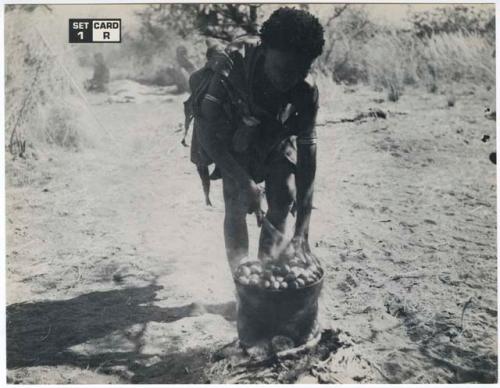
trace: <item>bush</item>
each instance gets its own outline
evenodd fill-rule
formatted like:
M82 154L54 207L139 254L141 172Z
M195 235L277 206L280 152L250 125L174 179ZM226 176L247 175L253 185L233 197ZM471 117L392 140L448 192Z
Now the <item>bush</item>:
M397 102L399 99L402 93L402 89L400 84L396 81L397 82L390 82L388 85L388 97L389 101L393 102Z
M43 7L37 7L28 11L24 8L12 7L6 15L5 26L5 65L6 79L5 90L6 102L5 141L12 154L23 154L27 147L42 148L51 144L74 150L80 148L91 129L89 123L91 119L83 112L84 101L75 94L71 76L64 71L46 46L36 30L32 29L33 19L47 18L49 10Z
M446 33L433 35L429 38L424 39L419 60L420 64L420 77L424 79L430 77L444 83L448 83L458 80L463 80L484 83L490 83L495 81L495 59L493 55L494 48L489 43L486 39L476 33L469 33L458 32L454 33Z
M316 67L325 74L331 74L336 83L355 84L359 82L366 82L368 78L366 69L366 65L362 56L362 48L376 29L369 19L368 14L363 6L344 5L333 7L330 15L326 14L321 18L325 28L325 45L323 54L317 60Z
M494 38L495 30L495 18L494 13L487 9L483 8L477 8L465 5L451 5L447 6L443 6L432 11L418 12L411 14L410 18L415 34L419 37L430 37L435 34L466 33L475 33L481 35L492 35Z
M81 135L78 130L77 124L72 116L73 109L68 109L68 104L51 106L48 113L46 122L41 124L45 127L45 132L47 135L47 139L49 143L68 149L79 150L81 143Z
M397 100L404 90L405 85L425 86L429 92L435 93L440 87L457 81L490 84L495 82L494 40L488 35L491 27L489 20L494 17L493 7L480 11L471 11L466 7L456 7L448 6L437 12L443 18L449 18L448 23L435 21L431 34L423 34L422 24L415 23L414 15L414 27L410 29L391 29L375 25L368 19L368 15L362 12L363 8L350 7L332 23L328 25L328 18L324 18L328 37L324 55L319 58L317 68L325 74L331 74L333 79L339 83L354 84L358 82L368 83L376 89L384 88L387 92L390 100ZM464 24L458 27L465 17Z
M314 72L321 73L337 82L346 84L367 83L376 88L383 88L394 98L401 96L406 86L423 86L433 93L449 82L465 81L478 82L487 84L495 81L494 52L495 43L491 36L494 24L494 7L480 8L446 5L432 12L410 14L411 29L391 29L376 24L371 20L366 5L346 5L324 6L318 14L325 28L325 45L323 53L314 64ZM179 4L173 5L150 6L140 16L142 26L138 34L129 38L123 47L130 54L127 58L137 58L139 62L130 67L135 71L140 68L142 73L153 74L163 67L175 61L173 42L187 45L197 68L204 63L205 42L204 33L224 37L245 31L249 24L248 8L237 8L242 15L242 25L237 28L224 26L232 8L222 5ZM256 19L259 24L279 5L262 5L256 9Z
M456 103L456 98L455 94L451 92L447 97L447 103L448 107L454 107Z

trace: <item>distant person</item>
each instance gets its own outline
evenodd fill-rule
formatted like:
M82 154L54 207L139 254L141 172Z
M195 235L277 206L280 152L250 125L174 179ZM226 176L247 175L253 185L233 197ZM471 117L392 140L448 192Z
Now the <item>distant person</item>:
M181 45L181 46L177 47L176 52L176 56L177 62L179 65L181 69L183 69L190 75L195 71L195 67L191 62L188 57L188 53L186 47Z
M108 84L110 80L110 72L104 61L104 56L100 53L96 53L94 56L94 70L93 77L85 82L85 90L98 93L107 91Z
M180 94L189 91L188 77L195 71L195 67L189 59L186 47L181 45L176 50L176 63L161 69L157 71L154 75L137 77L133 78L133 80L145 85L152 85L165 87L166 86L176 86L176 89L171 91L171 93Z
M181 45L176 48L176 60L177 64L170 69L170 74L173 79L174 83L177 87L177 93L184 93L189 91L189 86L188 79L191 74L196 70L195 67L189 59L188 56L188 52L185 46Z

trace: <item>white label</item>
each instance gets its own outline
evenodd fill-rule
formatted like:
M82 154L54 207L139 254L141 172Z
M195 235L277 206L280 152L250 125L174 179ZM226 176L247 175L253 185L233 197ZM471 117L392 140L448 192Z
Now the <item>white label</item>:
M121 20L114 19L102 20L97 19L92 21L93 37L93 42L121 42Z

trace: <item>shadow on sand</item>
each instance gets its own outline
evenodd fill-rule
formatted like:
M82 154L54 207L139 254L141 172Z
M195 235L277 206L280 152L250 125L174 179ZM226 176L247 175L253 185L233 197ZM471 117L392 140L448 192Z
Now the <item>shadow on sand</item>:
M155 383L203 383L203 368L209 361L211 349L204 349L161 356L159 361L147 367L140 362L151 357L141 354L141 336L147 323L152 321L161 322L171 322L203 312L222 315L226 320L234 321L236 317L236 303L232 302L216 305L188 305L172 308L163 308L152 305L160 286L150 285L143 287L90 293L66 300L14 304L7 306L7 368L38 366L72 365L83 368L98 368L104 372L111 367L124 366L134 374L130 382ZM135 346L135 351L82 355L69 351L69 347L84 343L92 339L104 337L117 330L125 330L134 324L144 324L143 330L132 339Z

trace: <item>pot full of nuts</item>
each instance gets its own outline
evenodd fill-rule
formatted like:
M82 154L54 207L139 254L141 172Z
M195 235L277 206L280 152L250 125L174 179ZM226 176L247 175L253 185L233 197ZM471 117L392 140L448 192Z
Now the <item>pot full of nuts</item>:
M318 301L323 282L324 272L318 259L311 254L307 254L300 257L282 257L278 260L264 262L259 260L247 261L241 264L237 269L234 275L238 301L238 333L240 342L248 348L264 341L271 341L274 336L284 336L293 340L295 346L299 346L307 342L319 327L317 322L318 308Z

